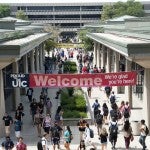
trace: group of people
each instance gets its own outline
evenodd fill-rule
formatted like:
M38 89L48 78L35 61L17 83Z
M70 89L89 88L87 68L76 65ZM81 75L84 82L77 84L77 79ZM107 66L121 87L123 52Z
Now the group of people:
M116 97L114 93L115 92L110 89L112 88L108 89L111 90L107 93L106 86L104 90L106 92L106 96L108 99L108 103L103 103L101 107L100 104L97 99L95 101L92 106L93 110L95 124L97 127L97 132L101 141L102 150L108 149L107 148L107 139L109 139L109 140L112 145L112 149L114 149L116 148L117 138L119 133L122 132L124 137L125 145L126 150L128 150L130 145L130 142L134 140L133 132L132 131L132 127L130 123L131 109L128 101L124 102L123 100L120 105L119 107L116 102ZM140 122L139 131L140 131L140 135L139 142L141 145L143 149L141 150L145 150L147 146L146 147L145 141L147 134L148 136L149 131L145 123L145 120L142 119ZM119 131L119 125L121 125L123 126L121 131Z

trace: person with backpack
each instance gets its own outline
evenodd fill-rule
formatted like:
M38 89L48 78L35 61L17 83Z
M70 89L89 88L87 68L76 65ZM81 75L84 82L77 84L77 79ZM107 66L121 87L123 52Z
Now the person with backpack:
M116 101L116 94L115 96L114 91L112 91L110 97L109 97L111 105L112 103L113 105Z
M84 131L85 139L84 140L85 141L85 146L87 147L89 145L93 146L94 148L96 148L96 146L92 143L91 138L93 138L94 137L94 133L92 129L91 130L88 123L86 124L85 132ZM93 133L91 134L92 131ZM93 135L92 134L93 134Z
M124 106L123 112L124 120L125 122L125 120L129 120L131 114L131 110L129 104L129 102L126 102Z
M51 127L50 132L51 130L50 134L51 132L51 139L53 146L53 150L55 150L57 144L58 150L60 147L60 138L62 134L62 130L64 130L56 123L58 122L55 122L53 127Z
M117 121L119 117L119 112L118 107L116 103L115 103L111 105L112 110L111 108L110 113L110 117L109 115L110 120L114 120Z
M48 146L47 142L48 144L47 137L48 139L48 134L46 133L44 133L42 138L38 141L37 146L37 150L49 150Z
M110 141L112 145L112 149L115 149L116 144L117 140L118 130L118 125L116 120L114 119L110 122L109 129L109 141Z
M94 119L96 125L96 116L98 113L98 111L100 107L100 105L97 99L96 99L93 105L92 106L94 113Z
M98 114L96 116L96 123L97 127L98 135L100 135L102 129L103 121L103 115L101 114L101 110L98 110Z
M109 100L109 98L112 88L110 86L106 86L105 89L106 96Z
M139 142L141 145L143 149L141 150L145 150L147 147L145 142L146 138L146 137L149 133L149 130L145 123L145 121L143 118L140 123L141 123L140 128L140 133L141 131L140 135Z

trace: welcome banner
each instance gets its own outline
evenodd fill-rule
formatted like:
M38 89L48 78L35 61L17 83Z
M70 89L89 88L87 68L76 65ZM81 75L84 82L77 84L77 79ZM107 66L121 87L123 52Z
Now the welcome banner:
M117 72L119 73L114 73L88 74L30 74L29 77L29 86L32 87L78 87L101 86L122 86L135 85L136 83L136 79L137 73L135 72Z

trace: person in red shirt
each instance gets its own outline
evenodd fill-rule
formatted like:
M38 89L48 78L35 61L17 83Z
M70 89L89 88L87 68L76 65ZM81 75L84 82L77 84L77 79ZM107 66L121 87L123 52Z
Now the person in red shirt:
M82 73L88 73L87 67L85 66L83 66L82 69Z
M16 150L27 150L27 148L26 144L24 144L22 136L21 138L20 136L18 142L16 146Z

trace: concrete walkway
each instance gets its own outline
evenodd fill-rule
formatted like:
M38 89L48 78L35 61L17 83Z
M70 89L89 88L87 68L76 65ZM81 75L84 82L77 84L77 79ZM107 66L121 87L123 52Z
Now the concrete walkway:
M26 96L22 96L21 98L21 102L23 103L25 111L25 115L23 119L23 128L22 133L21 133L25 143L27 144L28 150L37 150L36 145L39 138L37 135L37 132L36 127L33 127L32 122L32 121L29 109L30 104L28 101ZM92 88L92 94L91 98L88 98L89 106L89 110L90 108L92 112L93 111L92 106L96 98L97 99L98 99L102 107L103 102L107 102L106 99L105 93L104 93L103 89L101 90L98 88ZM59 100L57 100L53 97L55 97L55 94L58 89L59 88L49 88L48 91L48 95L52 101L53 105L52 112L52 117L54 120L54 116L57 108L59 104ZM74 137L71 144L71 150L77 150L77 148L79 144L79 132L77 127L75 126L71 126L71 129ZM120 132L118 136L118 139L116 147L119 150L125 150L125 146L124 141L123 134ZM91 127L94 131L95 135L93 139L91 139L94 144L96 145L98 150L100 150L100 142L98 138L97 131L96 127L93 125L91 125ZM142 149L138 141L139 137L140 136L135 136L133 142L131 142L131 150L140 150ZM134 110L131 117L131 121L136 119L135 118L136 116L139 120L141 115L140 111L138 111ZM35 88L33 97L35 97L39 102L39 98L41 90L40 88ZM14 132L14 126L12 126L11 131L12 129L11 138L14 142L15 143L17 143ZM120 95L122 94L118 95L117 96L118 102L119 104L121 100L125 100L125 99L124 95ZM150 137L147 137L146 142L148 149L150 150ZM61 140L61 150L64 150L63 141L63 137ZM111 150L111 145L109 141L107 149L110 150ZM49 141L49 146L50 150L52 150L52 146L50 142ZM4 138L2 138L1 140L0 138L0 142L1 144L3 140L4 142ZM83 89L86 95L86 88L83 88ZM11 114L14 118L14 112L11 112ZM120 131L122 127L123 126L119 126ZM90 146L88 146L87 149L88 150L90 149ZM105 127L108 128L108 126Z

